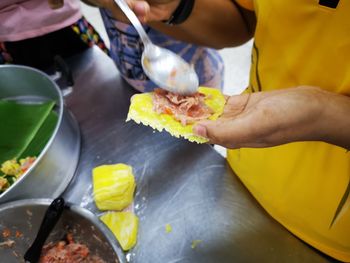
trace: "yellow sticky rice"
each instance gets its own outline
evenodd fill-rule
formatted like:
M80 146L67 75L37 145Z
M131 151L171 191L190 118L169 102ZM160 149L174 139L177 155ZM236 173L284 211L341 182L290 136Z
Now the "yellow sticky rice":
M92 174L93 172L93 190L95 202L97 207L101 210L121 210L125 208L132 203L133 199L133 195L135 190L136 185L134 176L132 171L132 167L126 164L118 163L120 164L106 165L102 165L94 168Z
M119 242L123 250L126 251L130 249L136 245L137 239L138 226L139 220L137 216L131 212L108 212L101 216L100 220L104 222L112 232L116 238Z
M203 143L209 141L205 138L200 137L193 134L192 129L194 124L189 124L184 126L177 120L171 115L167 114L160 114L156 113L153 109L153 102L152 100L153 92L148 93L138 94L133 96L126 121L134 120L138 124L142 123L143 124L159 131L165 130L175 137L180 138L180 136L192 142ZM223 109L226 101L220 90L212 88L201 87L197 90L201 93L206 95L205 103L215 112L207 119L211 120L215 120L223 113Z

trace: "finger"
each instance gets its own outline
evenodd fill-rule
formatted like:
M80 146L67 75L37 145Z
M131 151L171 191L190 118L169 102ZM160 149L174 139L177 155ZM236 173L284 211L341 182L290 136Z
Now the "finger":
M131 0L127 0L127 3L130 8L135 14L143 24L146 19L146 17L149 12L150 8L149 4L145 1ZM109 9L112 13L114 18L125 23L130 23L129 19L126 17L124 13L114 1L110 1L107 9Z
M213 124L211 124L206 122L202 122L197 124L193 127L193 133L198 136L208 139L208 143L213 144L221 145L228 148L232 148L232 143L229 145L223 141L222 135L220 135L220 132L214 132L212 128ZM217 126L218 121L214 121L215 125L213 126Z
M227 132L227 128L223 127L228 125L225 124L227 120L218 119L220 120L214 121L203 121L196 124L193 128L193 133L198 136L208 139L209 139L209 143L223 145L225 140L224 137L226 136L224 132Z
M144 23L146 22L146 18L150 11L150 7L148 3L145 1L131 1L130 4L131 8L142 23Z
M226 140L223 138L227 136L225 134L221 132L221 128L217 126L219 126L218 121L214 121L211 123L204 122L196 124L193 128L193 133L198 136L205 138L209 140L208 143L213 144L215 144L223 146L227 148L234 148L235 143L231 137L230 140Z
M204 124L198 123L199 124L195 124L193 128L193 133L198 136L205 138L209 139L208 138L208 136L206 126Z

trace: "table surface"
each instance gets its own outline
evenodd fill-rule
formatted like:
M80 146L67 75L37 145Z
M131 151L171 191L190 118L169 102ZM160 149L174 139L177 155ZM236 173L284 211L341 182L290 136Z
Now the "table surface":
M336 262L313 249L292 235L266 213L252 197L232 171L225 159L209 145L201 145L174 138L164 132L154 132L151 128L131 122L125 122L129 106L130 98L135 92L121 77L112 61L98 48L93 48L68 60L75 82L73 93L66 98L66 105L75 116L80 126L82 138L82 148L76 175L64 195L70 201L88 209L98 215L102 213L95 207L92 195L91 172L94 167L105 164L125 163L132 166L137 182L135 201L135 211L140 220L139 225L138 242L135 248L126 257L133 262L172 263L179 262L183 263L246 262L313 262ZM165 232L167 223L173 228L170 233Z

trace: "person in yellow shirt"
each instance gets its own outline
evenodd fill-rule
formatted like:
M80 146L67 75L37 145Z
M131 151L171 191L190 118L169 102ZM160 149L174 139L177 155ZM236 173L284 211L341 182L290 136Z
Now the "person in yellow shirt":
M129 4L141 19L186 41L218 48L240 45L253 37L252 61L249 86L244 94L227 98L224 114L216 121L202 122L194 127L194 132L210 139L210 143L219 144L229 148L227 159L232 168L259 203L279 222L301 239L323 252L339 260L350 262L350 152L350 57L350 0L297 0L291 1L265 0L219 0L161 0L135 1L129 0ZM162 21L173 22L171 27Z

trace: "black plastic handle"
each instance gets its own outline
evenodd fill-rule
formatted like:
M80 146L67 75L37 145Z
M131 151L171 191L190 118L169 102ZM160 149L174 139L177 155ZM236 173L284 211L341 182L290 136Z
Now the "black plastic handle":
M63 211L65 206L65 202L63 198L59 196L59 198L54 199L48 208L41 224L37 235L32 245L27 251L24 256L25 262L36 263L39 261L42 248L47 238L54 227L58 221Z
M57 54L54 58L54 66L56 71L61 72L62 76L62 78L66 81L66 85L69 86L73 86L74 84L73 75L69 67L62 57L58 55Z

